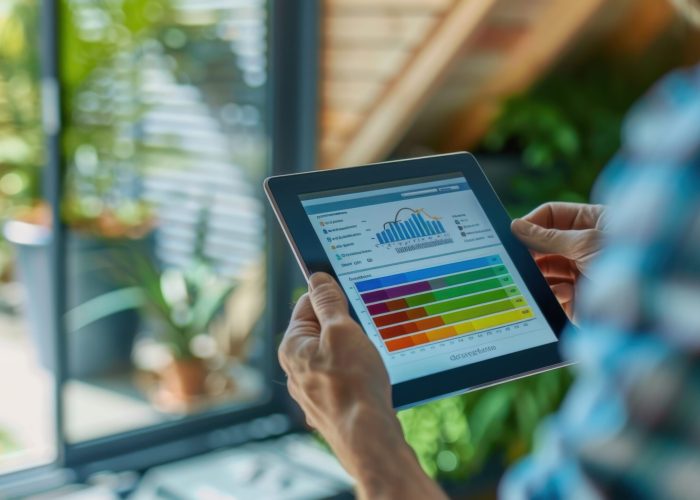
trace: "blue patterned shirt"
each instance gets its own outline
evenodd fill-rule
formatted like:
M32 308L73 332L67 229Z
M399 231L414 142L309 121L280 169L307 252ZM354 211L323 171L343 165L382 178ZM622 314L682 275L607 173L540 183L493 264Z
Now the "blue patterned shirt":
M623 148L600 178L593 197L608 206L608 231L605 249L590 270L590 280L581 285L577 294L577 312L581 329L566 333L561 344L567 357L578 362L578 376L559 413L549 419L542 429L536 452L510 470L500 489L504 499L607 498L658 498L669 499L700 498L700 66L666 76L631 113L623 130Z

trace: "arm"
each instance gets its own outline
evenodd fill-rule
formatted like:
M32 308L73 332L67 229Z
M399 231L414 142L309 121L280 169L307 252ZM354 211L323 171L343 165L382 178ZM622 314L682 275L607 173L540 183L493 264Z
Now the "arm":
M347 303L341 289L331 277L325 274L317 274L311 277L309 294L302 297L296 306L289 326L279 350L280 363L287 374L289 392L302 408L309 424L319 430L349 473L356 479L359 497L377 499L437 499L446 498L440 487L423 472L413 452L404 439L400 425L392 407L389 379L379 354L356 322L349 316Z

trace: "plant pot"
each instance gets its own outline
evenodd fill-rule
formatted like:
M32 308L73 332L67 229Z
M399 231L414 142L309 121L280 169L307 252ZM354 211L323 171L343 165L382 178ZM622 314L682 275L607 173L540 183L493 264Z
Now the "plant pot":
M35 346L39 363L49 369L55 368L52 353L54 306L50 294L51 258L50 253L51 231L45 226L17 221L10 221L5 225L4 232L6 239L14 245L16 254L16 266L18 277L25 290L24 310L29 326L29 333ZM128 309L101 318L76 329L69 329L67 333L67 373L69 377L85 378L119 371L130 365L131 347L139 325L139 316L136 309ZM118 243L124 245L123 241L116 242L71 232L67 233L66 276L65 291L68 311L106 293L123 287L109 263L106 253Z
M206 393L206 380L208 373L207 368L203 360L196 358L189 359L175 359L162 370L161 377L162 389L168 393L173 399L182 402L188 402Z

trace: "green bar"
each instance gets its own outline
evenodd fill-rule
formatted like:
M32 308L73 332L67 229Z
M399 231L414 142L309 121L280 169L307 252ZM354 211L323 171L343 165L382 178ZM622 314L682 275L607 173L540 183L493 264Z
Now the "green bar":
M505 266L499 264L498 266L466 272L442 278L447 286L455 285L500 275L507 274L507 270Z
M494 301L510 297L507 293L506 289L499 289L467 296L456 299L423 306L428 315L440 314Z
M475 307L440 316L446 325L464 321L499 312L507 311L515 308L524 306L526 304L524 299L521 297L505 300Z
M494 278L474 283L459 286L451 288L447 288L431 292L405 297L404 298L409 307L414 307L439 301L451 299L460 297L474 293L481 292L514 284L510 276L504 276L499 278Z

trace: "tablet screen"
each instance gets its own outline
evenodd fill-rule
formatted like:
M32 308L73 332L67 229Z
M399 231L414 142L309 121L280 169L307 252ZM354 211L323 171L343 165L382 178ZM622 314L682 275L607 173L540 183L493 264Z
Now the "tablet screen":
M557 341L556 336L538 307L463 175L451 174L330 191L305 194L300 197L302 205L363 327L380 352L393 384Z

